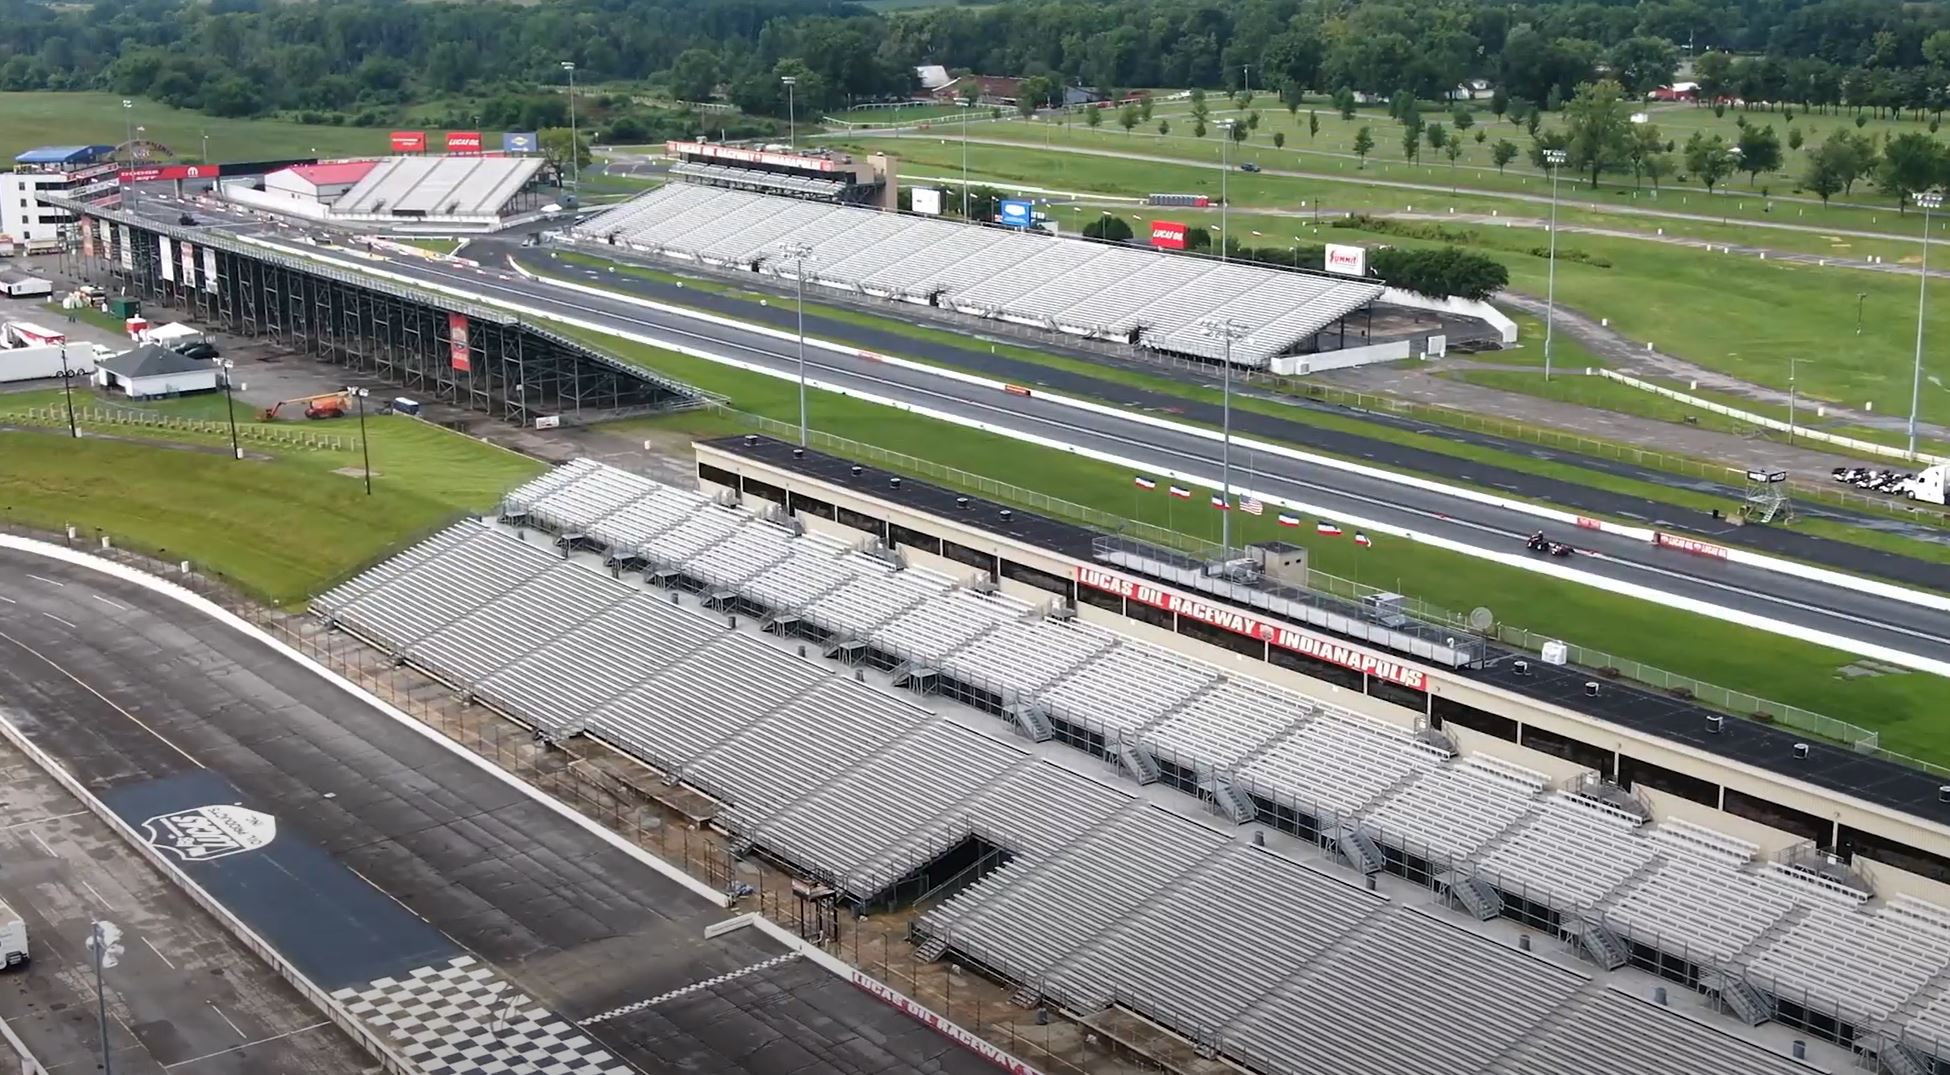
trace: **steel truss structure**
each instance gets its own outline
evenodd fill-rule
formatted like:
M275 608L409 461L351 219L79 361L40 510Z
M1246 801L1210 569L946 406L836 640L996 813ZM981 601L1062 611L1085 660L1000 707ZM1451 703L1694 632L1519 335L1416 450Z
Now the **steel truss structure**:
M112 290L184 312L190 317L239 335L269 339L313 357L384 380L423 400L447 402L524 426L581 424L696 406L709 394L629 365L575 341L495 309L278 252L211 229L172 225L119 208L72 202L82 229L108 222L112 241L69 244L82 276ZM164 250L172 261L165 273Z

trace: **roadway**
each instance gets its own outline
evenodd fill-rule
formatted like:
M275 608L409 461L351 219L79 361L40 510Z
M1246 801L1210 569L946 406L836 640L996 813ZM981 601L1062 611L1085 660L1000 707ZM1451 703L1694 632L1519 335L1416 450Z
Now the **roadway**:
M1821 633L1845 648L1937 672L1950 666L1950 613L1848 587L1788 576L1763 568L1685 554L1616 535L1580 530L1574 540L1587 555L1546 565L1576 578L1644 587L1723 617L1729 611ZM1221 470L1217 448L1209 437L1113 415L1086 412L1036 395L1016 395L817 347L806 350L807 376L832 390L884 399L1048 444L1066 445L1216 488ZM1234 443L1234 484L1328 518L1363 521L1444 539L1491 558L1508 559L1539 522L1526 513L1289 459ZM571 320L791 376L797 363L795 344L750 329L707 322L687 311L652 309L621 295L596 295L522 279L491 258L479 268L398 257L383 268L430 286L463 291L481 300ZM1345 455L1405 470L1441 474L1522 497L1597 511L1732 542L1742 538L1741 528L1714 529L1706 516L1552 479L1393 446L1385 459L1371 440ZM1024 381L1123 405L1132 411L1218 425L1217 406L1037 366L1019 370ZM1834 542L1808 548L1851 559L1847 569L1950 590L1950 568ZM1315 427L1253 412L1234 411L1236 434L1304 444L1319 443L1325 435ZM898 337L888 351L932 361L927 343ZM608 276L603 286L652 289L643 282ZM318 258L332 253L298 245L293 252ZM1031 485L1034 475L989 475ZM1806 537L1768 530L1771 539ZM1486 592L1482 602L1494 608L1497 595Z

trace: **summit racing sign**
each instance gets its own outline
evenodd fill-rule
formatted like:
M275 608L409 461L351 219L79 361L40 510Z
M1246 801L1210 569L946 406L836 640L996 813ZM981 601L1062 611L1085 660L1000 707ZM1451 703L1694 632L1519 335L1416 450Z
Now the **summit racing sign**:
M202 862L260 849L270 844L276 837L276 822L273 816L238 806L218 804L157 815L142 822L141 827L145 838L152 846L185 862Z
M1266 621L1230 606L1215 604L1152 584L1093 567L1080 566L1074 571L1077 584L1109 593L1265 643L1293 653L1357 671L1415 690L1427 691L1426 672L1355 646L1311 635L1285 625Z

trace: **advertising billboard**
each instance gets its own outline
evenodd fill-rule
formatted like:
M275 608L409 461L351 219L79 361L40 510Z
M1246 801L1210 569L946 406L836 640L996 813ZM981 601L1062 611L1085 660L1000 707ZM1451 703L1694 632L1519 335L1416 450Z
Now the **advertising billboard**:
M393 131L390 135L389 146L392 153L420 153L426 150L426 134L422 131Z
M203 285L205 291L215 294L218 290L217 259L215 249L206 245L202 250L202 255L204 276Z
M120 264L124 270L133 271L134 267L134 258L130 231L127 225L117 224L116 229Z
M939 188L921 187L910 188L911 207L913 212L924 215L939 216L943 214L943 193Z
M186 287L193 287L195 283L195 264L194 251L191 244L184 242L180 244L181 260L181 273L180 282Z
M501 145L502 153L510 155L524 155L536 153L539 148L537 132L507 132L502 135Z
M1158 220L1151 223L1151 244L1156 248L1179 250L1188 249L1188 226L1181 222Z
M453 131L445 134L445 149L448 154L477 155L481 153L483 146L481 133L477 131Z
M1027 228L1033 223L1033 208L1030 200L1011 200L1000 201L998 219L1001 224L1012 227Z
M83 257L91 259L95 256L95 221L91 218L84 216L80 218L81 248Z
M220 166L207 164L177 164L136 167L118 171L118 182L124 185L144 182L217 178L220 173Z
M175 269L176 261L171 246L171 240L166 236L158 236L158 262L160 274L165 281L175 282Z
M1366 248L1357 245L1327 244L1325 248L1324 267L1328 272L1354 276L1366 276Z
M466 315L459 313L449 313L450 342L450 359L452 368L459 371L471 371L471 358L469 346L469 327Z

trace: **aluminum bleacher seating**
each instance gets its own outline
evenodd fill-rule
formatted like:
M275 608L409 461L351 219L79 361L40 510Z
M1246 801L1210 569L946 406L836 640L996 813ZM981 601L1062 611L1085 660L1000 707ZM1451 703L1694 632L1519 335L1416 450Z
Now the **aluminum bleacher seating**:
M620 508L588 526L587 537L618 557L634 555L639 547L708 508L712 499L696 492L659 486L653 492Z
M1219 265L1205 258L985 227L678 181L580 223L573 233L589 239L725 265L749 263L789 243L804 243L813 249L808 283L852 291L911 298L938 296L941 304L964 312L1108 338L1122 337L1142 325L1150 347L1206 357L1219 358L1223 343L1196 330L1200 321L1230 318L1248 321L1253 331L1230 348L1234 363L1257 367L1311 339L1320 329L1380 296L1381 288L1371 281L1243 265ZM789 218L795 226L754 228L753 221ZM728 169L700 178L712 184L734 180Z
M680 659L589 714L590 729L669 773L765 717L789 699L829 682L831 674L827 668L795 659L747 635L726 632L712 642L692 649Z
M1219 832L1149 804L1140 804L1117 814L1060 851L1026 869L1009 870L1007 884L996 884L1002 871L957 894L919 919L922 931L948 939L950 946L980 963L1024 981L1037 980L1182 877L1228 842Z
M1228 769L1317 713L1316 705L1308 699L1250 679L1229 676L1210 689L1190 698L1184 705L1142 730L1138 742L1160 759L1203 772Z
M1250 793L1273 801L1292 805L1317 816L1330 812L1336 818L1355 813L1398 784L1429 771L1448 758L1448 753L1421 741L1403 729L1338 710L1326 710L1239 767L1236 782Z
M1361 824L1379 843L1402 849L1441 866L1470 856L1533 807L1550 782L1543 774L1479 755L1431 770L1363 814Z
M646 563L675 569L719 542L729 539L734 532L752 522L751 515L713 503L700 507L682 521L650 538L637 547L636 555Z
M1370 1075L1480 1071L1526 1037L1586 981L1584 977L1484 937L1457 930L1418 911L1392 907L1372 915L1325 954L1301 966L1230 1026L1225 1036L1227 1048L1259 1071L1358 1072Z
M976 835L1019 856L1038 858L1051 854L1133 802L1131 793L1047 760L1029 768L1017 768L964 803L964 818Z
M1606 925L1622 936L1696 962L1724 962L1746 948L1796 907L1794 895L1748 869L1757 854L1755 846L1689 823L1675 820L1662 823L1647 832L1647 838L1661 850L1665 860L1656 870L1619 893L1603 913Z
M399 653L484 604L559 563L559 558L544 548L515 540L489 529L479 528L473 537L421 562L379 586L340 604L330 612L337 623Z
M406 649L408 659L452 682L469 683L481 680L544 645L555 636L633 597L633 590L577 564L560 560L531 578L425 637Z
M1031 607L1018 600L999 594L986 594L958 588L943 598L918 605L871 630L865 637L875 648L908 660L936 662L983 634L1010 622L1021 620L1031 614Z
M603 467L527 500L525 511L528 521L556 533L583 532L625 506L647 497L659 487L655 482L619 468Z
M949 592L955 583L949 577L921 568L896 569L873 557L854 557L858 574L854 580L821 595L800 610L807 620L832 633L844 636L865 637L881 626L925 602L934 600Z
M501 516L515 518L525 513L532 504L554 491L592 474L609 468L594 460L586 458L577 458L554 468L508 492L501 500Z
M1147 1005L1179 1015L1210 1034L1239 1016L1292 973L1343 938L1357 923L1388 905L1386 900L1339 877L1321 872L1254 845L1240 843L1226 848L1118 923L1049 975L1049 991L1077 1010L1092 1011L1117 1000L1142 1012Z
M386 588L424 563L442 557L459 546L480 536L493 534L492 528L471 519L441 531L317 597L310 603L314 609L329 614L374 591Z
M1040 691L1038 698L1064 720L1110 736L1143 727L1172 712L1194 696L1220 682L1219 672L1211 666L1133 641L1123 641L1092 658Z
M795 543L792 531L763 520L756 520L729 533L682 564L684 574L699 581L735 589L752 577L793 556Z
M983 685L1006 685L1007 689L996 692L1010 696L1033 696L1043 688L1114 645L1117 638L1109 632L1090 626L1044 619L1028 622L1005 622L944 657L939 664L945 674L968 683Z
M808 869L826 869L836 876L843 891L867 899L969 836L961 805L991 782L1003 778L1015 767L1039 765L1022 750L962 725L936 719L926 723L766 820L753 835L769 850Z
M1561 910L1589 908L1603 901L1624 882L1656 859L1657 846L1637 831L1643 820L1603 803L1574 793L1559 792L1547 796L1522 824L1509 831L1478 862L1484 880L1509 894Z
M1886 1019L1934 978L1950 967L1950 915L1941 908L1899 895L1880 907L1844 906L1838 902L1818 905L1756 953L1749 965L1748 983L1793 1003L1819 1011L1839 1011L1847 1021L1862 1023Z
M726 636L726 627L641 593L576 626L528 656L488 676L475 687L476 697L551 730L560 731L577 726L608 702L683 660L689 654Z
M746 598L763 607L777 611L797 610L857 579L859 574L858 557L854 556L850 547L837 539L817 534L808 534L795 541L792 554L744 580L738 589Z
M1557 1018L1550 1034L1532 1034L1488 1069L1489 1075L1563 1075L1567 1072L1657 1073L1669 1075L1809 1075L1811 1067L1675 1011L1607 988L1581 993Z

